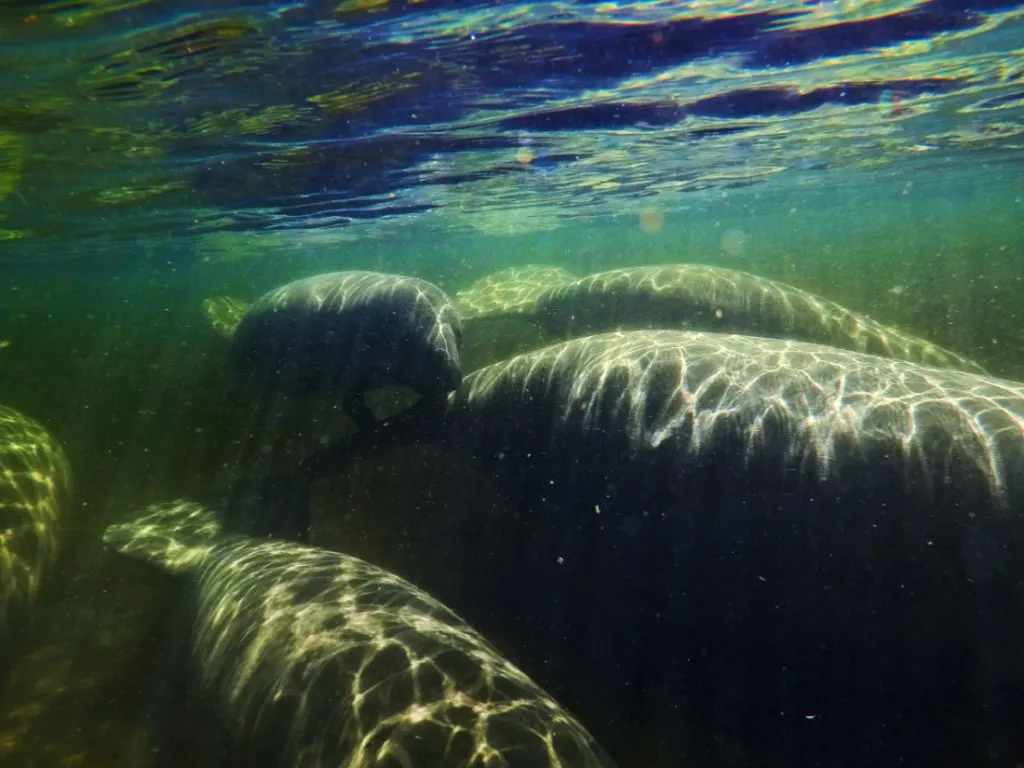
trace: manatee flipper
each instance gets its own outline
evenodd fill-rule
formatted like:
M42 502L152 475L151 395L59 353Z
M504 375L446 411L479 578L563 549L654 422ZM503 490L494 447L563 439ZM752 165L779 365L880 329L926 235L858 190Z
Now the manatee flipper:
M309 542L311 526L311 485L318 479L341 471L353 463L379 452L403 445L437 441L440 437L447 400L442 397L424 397L410 407L387 419L377 422L363 402L370 423L359 424L359 431L324 446L303 459L295 472L243 479L206 495L201 502L214 512L224 529L234 534L284 539L290 541Z
M436 442L440 436L447 400L442 397L424 397L410 407L387 419L377 422L363 402L370 423L359 424L359 431L324 446L303 459L295 472L244 479L206 495L200 502L215 513L221 526L233 534L284 539L290 541L309 542L311 526L311 485L318 479L341 471L353 463L390 448L422 442Z

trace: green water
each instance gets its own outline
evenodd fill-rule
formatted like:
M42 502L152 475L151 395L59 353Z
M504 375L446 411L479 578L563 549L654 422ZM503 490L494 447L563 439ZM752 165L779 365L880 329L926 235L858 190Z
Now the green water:
M728 51L634 65L642 56L631 48L606 56L547 32L516 37L533 13L555 25L572 4L447 9L419 17L413 4L376 16L374 8L230 5L182 10L156 3L4 3L0 14L0 184L0 403L42 423L65 448L74 481L73 499L62 512L59 553L23 628L0 639L0 766L16 768L206 768L226 764L208 736L169 700L162 671L182 586L153 567L113 554L100 542L103 530L145 504L209 492L237 479L283 471L352 425L330 397L305 401L254 394L228 362L229 343L209 325L202 302L224 296L249 301L290 280L334 270L361 269L422 277L452 296L494 271L532 264L559 266L578 276L626 266L691 263L738 269L802 288L975 360L993 377L1024 382L1024 192L1020 9L1011 3L984 4L998 23L969 34L956 24L878 42L861 40L855 56L839 45L828 64L772 61L740 67ZM433 518L479 508L510 517L519 510L476 466L415 446L370 458L316 489L313 540L410 576L427 565L417 543ZM805 94L855 86L873 92L907 89L907 114L878 94L853 106L834 101L789 111L788 96L763 114L680 112L674 122L650 124L659 115L731 93ZM557 340L525 320L507 320L464 337L464 373ZM603 732L621 767L682 765L657 753L658 723ZM749 12L815 14L822 28L872 16L865 3L754 3ZM781 766L754 743L708 745L685 766ZM676 19L670 4L617 5L622 27L650 25L658 36ZM543 122L551 114L625 105L652 111L595 125ZM967 722L962 753L951 749L948 765L977 766L979 723ZM877 18L932 9L926 2L880 4ZM706 21L744 16L729 3L708 3ZM205 19L217 33L194 38L179 29ZM571 10L589 19L615 13L605 5ZM1024 764L1023 752L991 759L993 767ZM464 27L495 46L478 56ZM948 16L972 21L973 10L954 8Z
M200 308L204 297L230 295L249 299L289 279L332 269L365 268L414 275L434 281L451 294L500 267L533 263L561 265L579 275L624 265L695 262L743 269L808 289L890 324L897 325L978 360L996 375L1024 379L1024 188L1017 179L994 191L968 181L955 187L947 176L928 192L869 199L864 189L834 190L827 206L814 206L810 195L787 201L745 196L667 215L658 232L643 232L634 217L578 222L557 231L513 236L442 236L414 228L368 244L289 234L260 234L154 240L130 266L106 269L103 264L8 268L4 283L4 403L47 424L67 448L75 479L75 501L66 514L61 557L35 609L33 621L0 699L0 752L4 766L148 766L147 706L153 695L154 658L175 586L148 567L106 553L98 540L103 527L145 503L212 489L243 467L250 474L287 466L324 435L344 429L344 419L327 404L265 403L259 433L252 431L255 410L226 363L227 342L209 328ZM414 453L354 469L352 479L341 484L337 503L357 509L379 508L400 513L417 486L396 490L390 476L416 476L427 459ZM466 338L467 367L477 367L508 355L509 338ZM352 553L372 557L382 546L369 532L350 533ZM955 189L958 202L940 193ZM541 342L527 336L522 348Z

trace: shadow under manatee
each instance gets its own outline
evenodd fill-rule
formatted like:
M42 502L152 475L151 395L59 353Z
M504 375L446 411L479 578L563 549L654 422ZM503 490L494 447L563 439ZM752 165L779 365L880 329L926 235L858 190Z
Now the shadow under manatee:
M151 749L152 761L149 768L179 768L186 765L198 768L274 768L279 765L273 753L262 754L257 745L242 753L218 717L216 702L203 691L198 681L201 671L192 654L196 608L199 597L196 584L180 584L168 608L168 618L156 655L153 673L148 682L144 722Z
M25 648L27 642L32 639L29 626L30 612L25 606L13 604L4 607L4 611L0 625L0 696L2 696L15 669L20 654Z

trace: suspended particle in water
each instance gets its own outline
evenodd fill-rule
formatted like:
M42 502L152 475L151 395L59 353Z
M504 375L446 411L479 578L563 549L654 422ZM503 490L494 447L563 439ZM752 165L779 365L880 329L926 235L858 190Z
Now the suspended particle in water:
M740 255L745 248L746 242L746 236L744 232L738 229L731 229L723 233L720 242L720 248L725 254L735 257Z
M529 165L534 159L534 153L527 147L520 147L516 153L516 162L522 165Z
M886 113L888 117L898 117L904 114L908 110L903 103L905 99L905 94L899 90L885 89L879 97L879 104Z
M664 222L664 215L663 211L657 208L649 207L640 211L639 218L639 227L643 232L652 233L659 231L662 227Z

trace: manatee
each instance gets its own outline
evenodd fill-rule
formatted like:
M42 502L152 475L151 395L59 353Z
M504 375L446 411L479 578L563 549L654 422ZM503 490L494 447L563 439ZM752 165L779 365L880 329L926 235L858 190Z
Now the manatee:
M468 371L514 354L545 346L557 340L538 321L536 299L550 288L576 280L575 276L558 266L526 265L500 270L476 281L466 289L456 292L453 301L463 323L464 339L461 347L462 359Z
M840 485L855 467L877 474L886 469L917 497L946 495L981 509L1005 511L1024 509L1024 384L978 374L944 369L804 342L741 335L682 331L622 331L581 338L508 359L472 373L449 400L450 428L460 435L471 432L503 441L528 439L544 451L609 449L638 460L665 457L682 469L711 460L732 462L743 468L762 464L801 482Z
M420 515L432 518L418 547L417 581L491 637L502 637L519 665L598 731L614 758L655 759L636 746L635 731L658 723L658 737L638 742L678 760L741 742L771 765L871 764L988 764L992 754L1024 756L1018 720L1024 713L1024 600L1024 384L792 340L690 331L626 331L574 339L471 372L450 398L435 444L501 481L517 514L497 517L482 510L474 532L454 536L442 488L424 488ZM389 428L310 457L304 465L313 478L414 436L395 421Z
M463 321L486 317L504 316L535 312L538 298L555 287L570 283L577 277L561 267L537 265L526 265L504 269L476 281L466 289L455 293L454 300L455 308Z
M231 351L236 367L265 391L300 396L331 394L343 396L350 413L361 430L372 426L373 418L362 399L365 390L395 385L407 386L424 398L439 398L457 387L461 380L459 360L460 321L448 297L437 286L416 278L359 271L326 273L296 281L262 295L247 311L232 336Z
M615 462L663 460L683 471L712 462L733 464L745 471L760 465L807 487L841 486L860 471L893 475L892 492L949 503L971 502L973 507L1004 515L1024 507L1024 384L964 371L949 370L806 342L711 332L658 330L613 332L574 339L513 357L472 372L448 398L443 427L433 434L419 433L416 438L443 442L454 450L469 444L474 457L509 456L505 449L530 456L542 467L561 451L572 462L576 453L597 453ZM410 438L392 426L393 436L379 435L378 446ZM360 457L376 450L368 434L359 447ZM356 446L344 442L330 450L342 458ZM494 448L481 454L481 440Z
M41 424L11 408L0 406L0 648L4 648L4 640L16 631L31 603L35 600L46 572L57 557L60 517L70 500L71 488L70 468L62 446Z
M105 531L104 541L119 552L142 559L187 579L195 590L191 656L199 690L209 699L239 764L323 768L371 766L423 767L508 766L596 768L613 764L582 725L461 618L431 596L397 576L360 559L304 545L228 532L213 509L187 499L153 505Z
M624 268L603 272L552 288L536 299L538 313L550 331L563 337L580 336L620 329L678 329L731 332L820 343L847 349L934 366L983 373L982 368L969 359L922 339L883 324L799 288L740 271L698 263Z

